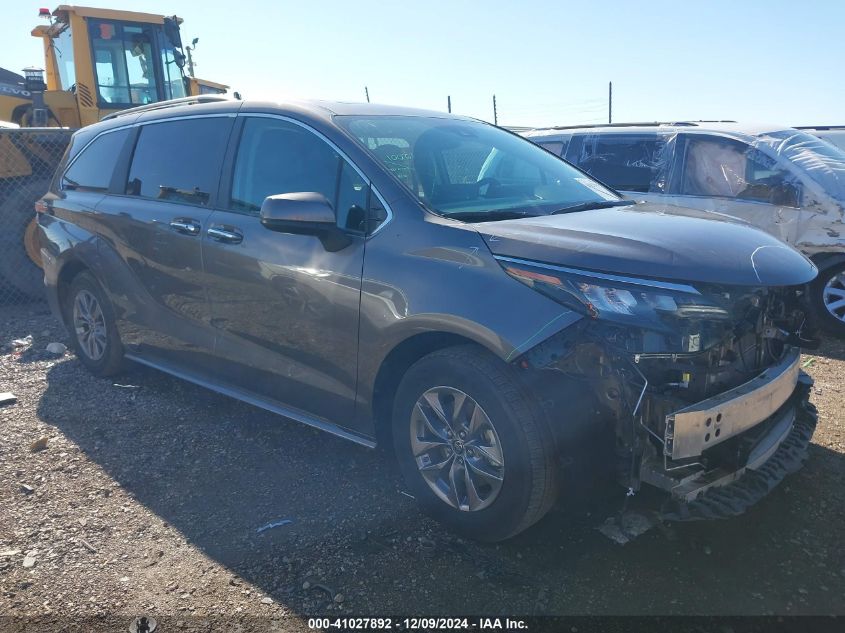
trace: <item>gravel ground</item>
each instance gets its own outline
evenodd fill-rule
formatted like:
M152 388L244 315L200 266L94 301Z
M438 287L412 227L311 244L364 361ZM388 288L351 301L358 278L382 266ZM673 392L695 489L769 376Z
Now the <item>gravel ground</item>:
M562 502L537 526L505 544L484 545L456 538L416 511L389 456L324 434L146 368L135 367L112 381L90 376L72 354L54 355L44 351L48 343L66 340L63 330L42 307L3 307L0 318L0 392L13 391L18 402L0 407L0 616L39 617L49 625L97 616L113 630L124 630L135 616L150 615L172 625L167 630L207 630L223 617L244 629L306 630L308 615L539 614L845 614L845 550L842 546L845 500L845 344L829 341L804 364L817 381L813 398L821 418L807 465L743 517L725 521L661 525L621 547L595 529L617 507L618 497L580 495L579 503ZM11 349L11 340L33 335L32 345ZM258 528L283 519L292 522L259 532Z

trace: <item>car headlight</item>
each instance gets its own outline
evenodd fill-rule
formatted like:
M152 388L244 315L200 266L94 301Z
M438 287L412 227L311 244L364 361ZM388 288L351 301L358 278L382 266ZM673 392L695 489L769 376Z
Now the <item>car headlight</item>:
M555 300L591 318L656 330L675 331L678 326L695 321L722 321L730 318L729 311L703 296L693 286L584 271L554 266L537 265L507 258L498 258L499 262L510 276Z

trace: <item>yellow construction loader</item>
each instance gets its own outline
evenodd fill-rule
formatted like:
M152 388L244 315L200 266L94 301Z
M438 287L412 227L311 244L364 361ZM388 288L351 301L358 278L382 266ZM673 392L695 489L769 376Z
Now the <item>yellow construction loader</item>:
M225 93L229 86L192 78L186 78L182 70L185 64L179 26L182 19L146 13L61 5L52 13L42 10L41 16L49 20L49 24L36 26L30 33L43 41L46 84L42 89L43 105L38 102L37 77L21 77L18 84L0 83L0 120L28 127L56 126L78 128L96 122L109 113L135 106L210 92Z
M24 69L22 75L0 68L0 227L0 302L10 290L24 296L37 297L41 294L40 272L33 263L41 265L33 239L33 203L46 192L51 177L69 141L71 131L96 122L112 112L160 101L209 94L225 94L229 87L223 84L186 76L183 70L186 58L181 39L179 18L138 12L60 5L53 13L43 8L39 14L47 23L35 27L30 34L42 40L44 53L43 66Z

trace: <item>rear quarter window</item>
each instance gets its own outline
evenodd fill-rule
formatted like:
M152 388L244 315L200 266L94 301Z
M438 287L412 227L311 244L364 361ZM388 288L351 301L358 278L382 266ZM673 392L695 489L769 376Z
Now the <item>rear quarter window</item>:
M148 123L141 129L132 160L126 187L128 195L207 206L216 191L220 175L220 168L233 121L232 117L211 117L207 118L178 120L161 123Z
M80 151L63 175L61 183L62 189L69 190L108 191L114 170L131 131L127 128L101 134Z

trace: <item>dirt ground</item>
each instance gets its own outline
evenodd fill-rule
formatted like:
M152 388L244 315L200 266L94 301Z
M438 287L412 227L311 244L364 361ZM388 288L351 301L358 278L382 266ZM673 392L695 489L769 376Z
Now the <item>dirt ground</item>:
M65 340L65 334L42 306L0 309L0 392L13 391L18 402L0 408L0 616L38 617L55 625L98 616L124 632L134 617L147 615L171 624L166 630L209 630L221 618L245 631L267 625L279 630L306 630L309 615L566 614L663 614L740 615L845 614L845 402L845 344L831 340L803 362L816 381L813 399L821 415L807 464L747 514L733 520L661 525L621 547L595 529L616 509L622 495L560 504L538 525L505 544L485 545L456 538L419 513L387 454L371 451L140 366L112 380L92 378L70 352L57 356L44 351L48 343ZM32 345L12 349L11 340L33 335ZM261 526L285 520L291 522L261 531ZM46 437L46 449L31 445Z

